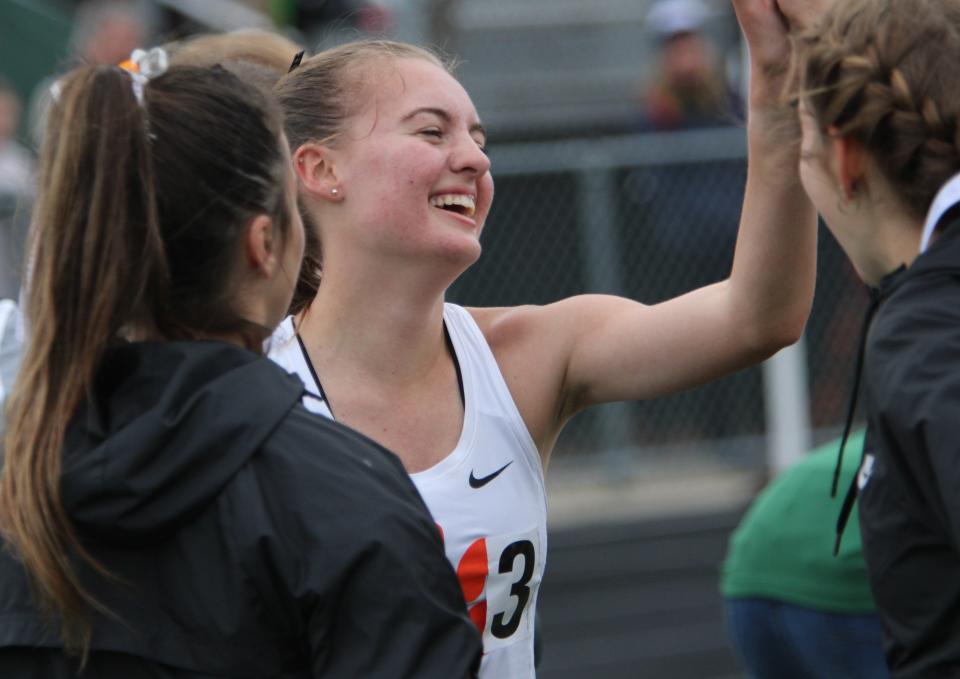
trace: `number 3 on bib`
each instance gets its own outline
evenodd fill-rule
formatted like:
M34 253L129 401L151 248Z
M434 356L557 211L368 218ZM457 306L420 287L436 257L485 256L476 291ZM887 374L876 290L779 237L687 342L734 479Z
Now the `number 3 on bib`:
M536 560L535 536L522 536L514 535L509 537L481 538L472 542L458 562L457 573L471 618L484 638L485 650L513 641L525 619L525 614L539 584L539 578ZM523 631L527 632L527 625L523 625Z
M510 544L502 553L499 564L499 573L504 574L508 573L513 574L515 562L519 558L523 558L523 569L519 579L510 586L510 596L515 597L517 601L516 606L511 617L504 623L505 613L501 612L494 615L491 630L494 637L504 639L514 634L519 626L522 617L530 598L531 591L529 585L534 569L535 552L533 544L528 540L522 540Z

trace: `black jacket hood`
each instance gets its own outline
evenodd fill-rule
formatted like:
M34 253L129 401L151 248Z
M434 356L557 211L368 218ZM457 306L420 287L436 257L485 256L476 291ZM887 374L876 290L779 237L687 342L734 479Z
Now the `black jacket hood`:
M64 508L84 538L111 544L138 544L168 535L200 513L256 451L304 393L302 383L267 360L236 346L219 342L127 343L108 350L99 370L92 390L65 435L61 491Z

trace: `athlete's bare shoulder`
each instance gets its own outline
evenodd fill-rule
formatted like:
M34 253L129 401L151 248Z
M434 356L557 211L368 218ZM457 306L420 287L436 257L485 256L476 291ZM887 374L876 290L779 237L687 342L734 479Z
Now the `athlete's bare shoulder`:
M498 350L508 350L512 346L523 343L525 339L530 339L532 334L536 332L539 313L542 307L534 305L524 305L509 307L470 307L466 309L471 315L489 344L496 354Z
M510 350L526 344L533 344L537 352L548 351L551 346L558 352L569 351L577 338L595 328L605 319L622 312L625 307L638 309L644 306L632 300L608 295L578 295L544 305L525 305L509 307L471 307L467 308L495 353L499 350Z
M532 305L514 307L468 308L492 351L515 402L534 440L537 444L545 463L564 419L562 404L565 358L558 335L549 333L550 314L547 307Z

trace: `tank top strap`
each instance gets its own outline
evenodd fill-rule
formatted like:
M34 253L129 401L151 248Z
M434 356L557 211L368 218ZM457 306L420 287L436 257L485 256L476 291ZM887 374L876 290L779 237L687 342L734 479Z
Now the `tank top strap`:
M484 335L468 310L456 304L446 303L444 307L444 320L451 337L460 369L465 375L464 381L472 384L475 391L473 406L468 403L467 407L495 409L509 422L511 432L533 468L542 476L543 471L538 449L514 401L494 355Z

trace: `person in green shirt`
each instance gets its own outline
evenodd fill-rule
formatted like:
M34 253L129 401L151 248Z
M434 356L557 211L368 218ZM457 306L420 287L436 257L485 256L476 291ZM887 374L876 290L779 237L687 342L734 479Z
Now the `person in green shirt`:
M728 634L751 679L839 679L884 679L888 674L883 654L881 627L868 582L859 528L854 522L848 525L836 557L833 553L836 521L843 497L830 498L830 481L840 441L832 441L817 449L772 481L753 502L730 539L727 557L721 569L721 590L726 602ZM861 431L849 436L842 474L847 480L857 473L865 434Z

